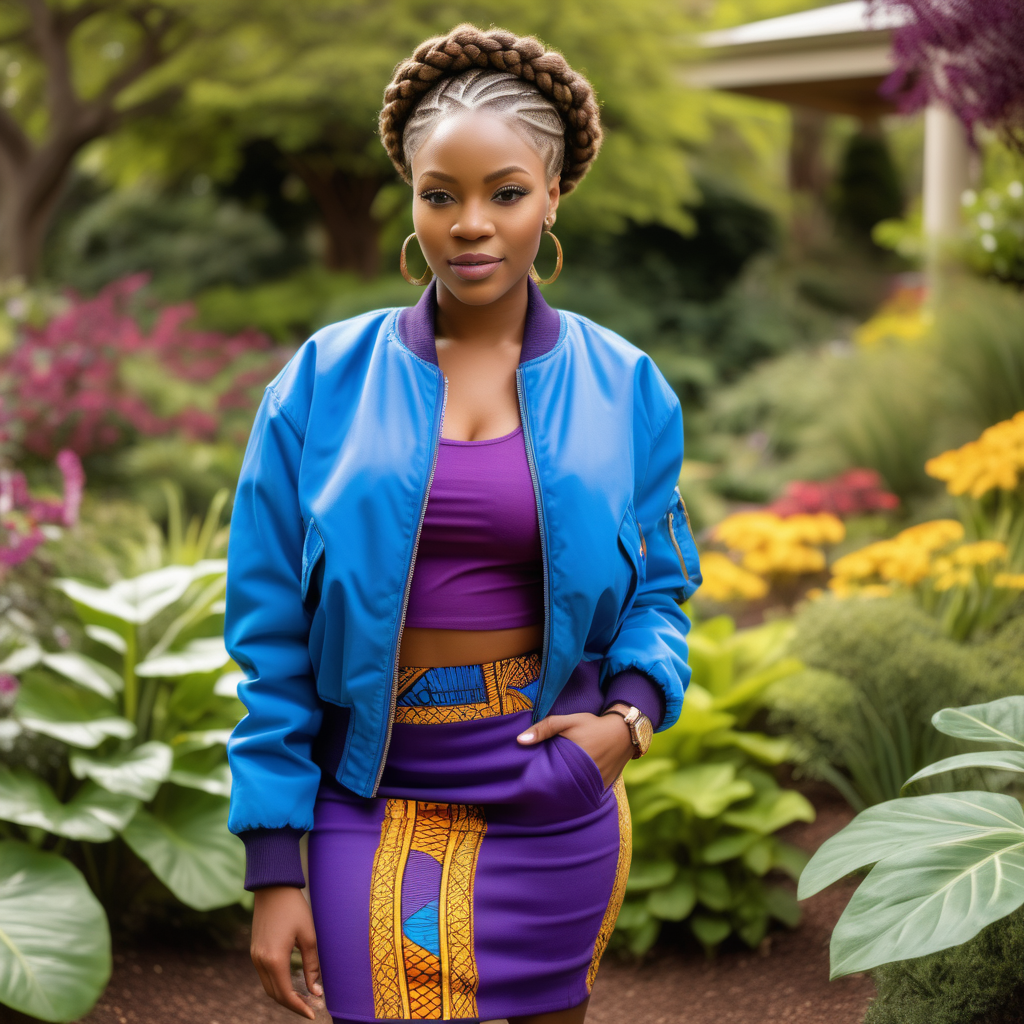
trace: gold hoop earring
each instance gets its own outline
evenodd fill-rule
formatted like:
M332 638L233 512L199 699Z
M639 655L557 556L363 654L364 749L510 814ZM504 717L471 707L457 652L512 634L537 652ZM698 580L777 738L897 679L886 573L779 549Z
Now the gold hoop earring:
M535 266L531 265L529 272L530 277L537 285L547 285L553 283L558 277L562 269L563 263L563 255L561 246L556 236L549 230L545 229L543 234L549 236L555 244L556 250L556 265L553 273L547 278L541 278L537 272Z
M416 237L415 231L405 239L401 250L400 261L400 271L405 280L409 283L416 286L422 287L428 284L433 278L433 273L429 265L421 277L417 278L412 277L408 270L406 255L406 250L410 240Z

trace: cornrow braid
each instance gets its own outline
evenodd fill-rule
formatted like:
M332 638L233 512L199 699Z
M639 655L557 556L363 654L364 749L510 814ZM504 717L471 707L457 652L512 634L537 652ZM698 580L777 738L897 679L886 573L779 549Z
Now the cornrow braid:
M597 103L592 86L582 75L572 70L561 54L548 50L533 36L520 37L501 29L482 30L470 24L462 24L448 33L421 43L412 56L399 64L384 96L385 102L379 118L379 129L383 144L396 168L406 182L411 183L411 174L404 141L405 128L419 101L432 89L471 70L503 72L531 84L558 114L564 127L564 151L559 179L561 194L569 194L587 172L600 147L602 134Z

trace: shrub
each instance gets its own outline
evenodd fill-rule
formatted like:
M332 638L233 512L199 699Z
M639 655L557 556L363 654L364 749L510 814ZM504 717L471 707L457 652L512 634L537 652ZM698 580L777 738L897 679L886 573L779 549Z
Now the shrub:
M624 775L633 822L633 857L625 901L617 923L618 940L635 954L643 953L656 942L664 922L686 922L691 933L710 951L734 932L750 946L758 945L773 918L794 927L799 917L791 892L770 882L770 873L778 870L796 879L806 858L800 851L778 840L773 834L793 820L813 821L814 811L804 797L794 791L781 789L765 766L777 765L791 756L791 742L747 729L767 685L799 669L799 664L782 656L789 628L782 622L736 633L732 621L721 616L696 627L690 636L690 662L694 672L678 724L654 737L648 756L627 766Z
M924 611L894 597L870 600L818 601L805 605L797 616L792 651L809 669L776 683L768 693L772 726L795 735L805 771L836 786L856 810L896 797L904 781L918 769L956 750L950 739L930 728L929 717L943 707L990 699L1024 689L1024 647L1019 644L1021 622L1013 621L986 643L961 644L946 636L938 622Z
M1024 911L1018 910L982 930L978 935L959 946L918 958L884 965L872 971L877 993L865 1016L863 1024L1018 1024L1024 1017L1024 981L1020 973L1020 965L1024 960Z

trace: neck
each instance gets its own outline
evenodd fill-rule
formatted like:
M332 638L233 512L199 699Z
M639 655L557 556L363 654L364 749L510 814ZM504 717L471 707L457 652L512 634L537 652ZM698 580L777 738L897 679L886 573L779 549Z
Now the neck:
M437 311L435 329L436 337L452 343L488 346L515 341L518 345L523 340L528 302L528 285L526 276L495 301L485 305L472 305L461 302L442 282L437 282Z

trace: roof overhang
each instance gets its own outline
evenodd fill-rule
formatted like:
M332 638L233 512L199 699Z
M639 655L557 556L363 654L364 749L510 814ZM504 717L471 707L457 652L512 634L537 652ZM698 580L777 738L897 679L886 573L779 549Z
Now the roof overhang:
M870 14L866 0L851 1L705 34L698 39L708 58L685 69L685 79L690 85L726 90L791 104L806 106L863 117L877 117L895 110L892 103L878 94L878 87L893 68L891 33L905 18L888 10Z

